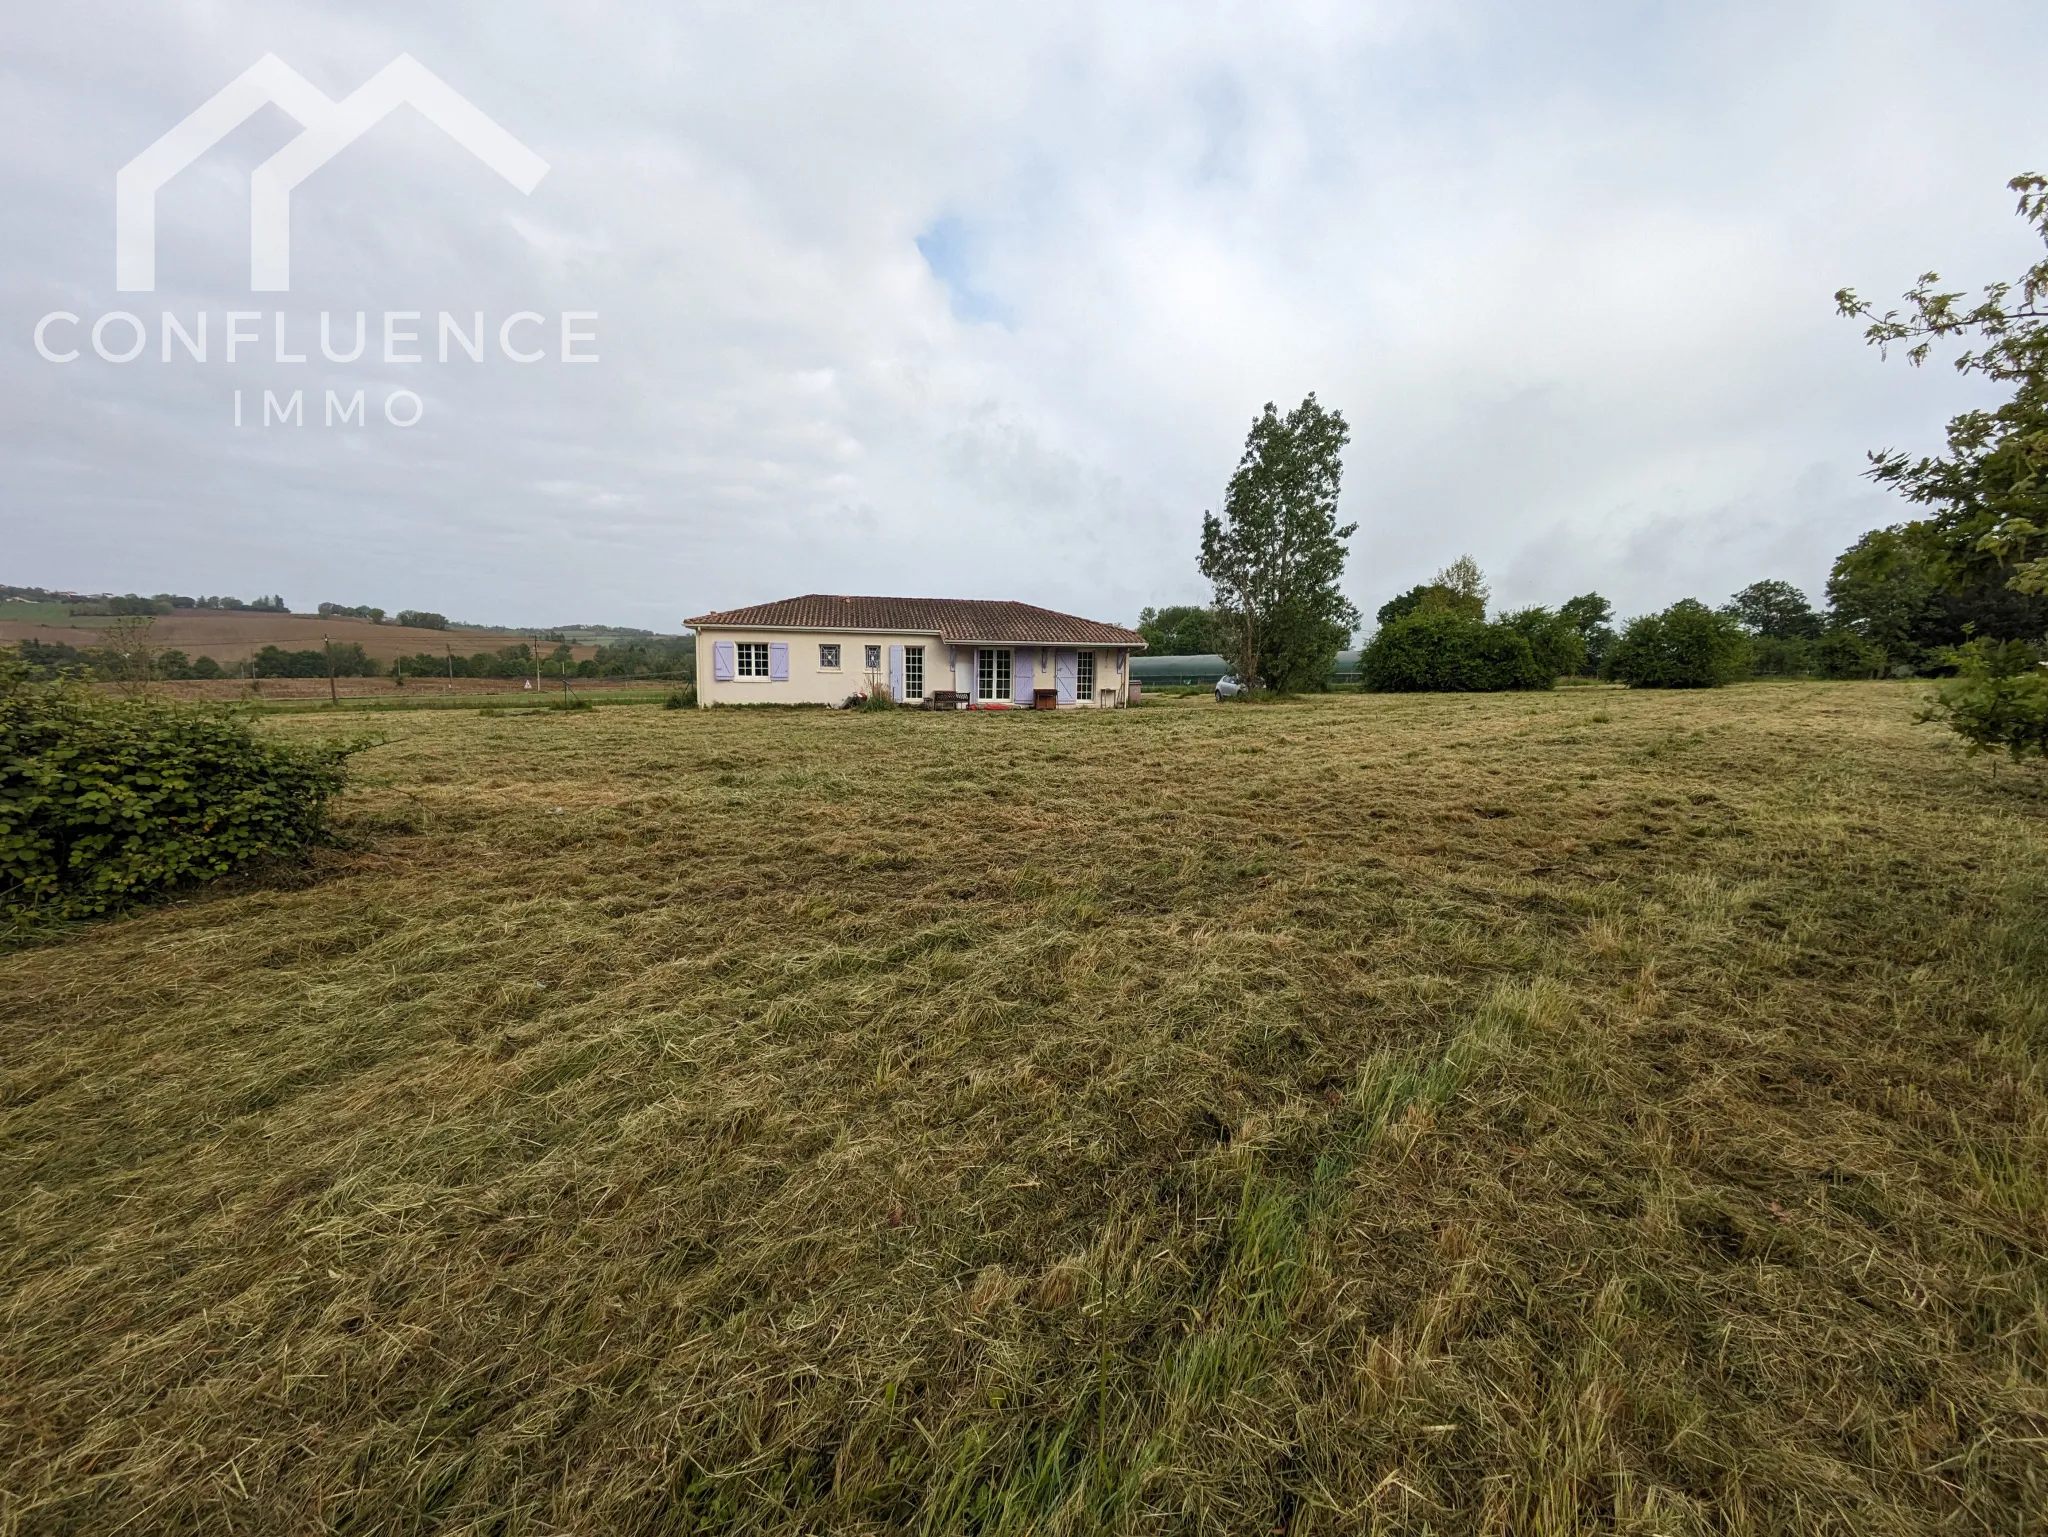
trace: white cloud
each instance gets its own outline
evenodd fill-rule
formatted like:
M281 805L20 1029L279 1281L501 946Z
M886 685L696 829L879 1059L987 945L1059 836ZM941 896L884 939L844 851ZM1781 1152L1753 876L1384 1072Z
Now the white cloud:
M1345 514L1363 522L1348 584L1367 609L1469 549L1507 602L1550 601L1597 586L1628 610L1782 575L1816 591L1834 551L1899 510L1857 477L1868 446L1930 444L1970 389L1944 372L1881 365L1828 303L1840 283L1890 295L1930 263L1966 283L2012 274L2031 254L2002 182L2048 161L2048 111L2033 79L2048 16L2021 5L1650 8L1632 5L841 7L499 6L488 30L414 6L210 3L145 9L87 2L12 17L0 59L0 186L11 212L0 290L14 343L0 354L0 469L14 581L345 596L518 622L576 613L672 627L683 613L813 589L1009 595L1127 620L1140 604L1200 596L1192 545L1259 405L1314 390L1353 422ZM320 366L45 365L26 338L44 311L289 309L599 312L601 365L365 365L349 387L417 389L429 414L410 432L233 431L230 391L335 383ZM295 130L264 115L165 192L157 296L111 293L111 176L119 164L266 50L337 95L407 50L550 160L550 175L523 199L410 112L393 116L295 195L294 292L280 305L247 293L246 173Z

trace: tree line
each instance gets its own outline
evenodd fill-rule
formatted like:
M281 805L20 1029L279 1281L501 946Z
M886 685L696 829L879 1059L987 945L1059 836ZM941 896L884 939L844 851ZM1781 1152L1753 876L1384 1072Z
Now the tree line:
M680 637L634 637L598 647L595 657L576 659L566 640L543 652L524 642L469 654L424 651L383 663L369 656L360 642L331 642L323 647L290 650L267 644L248 659L224 664L211 657L151 644L148 616L130 616L101 631L101 645L81 648L60 642L20 641L17 655L31 679L46 680L68 675L112 683L228 679L391 677L401 684L408 679L497 679L526 677L557 678L628 678L695 681L694 642Z
M386 609L371 605L347 605L330 602L321 602L316 610L319 617L346 617L366 619L374 624L383 624L386 618ZM405 609L393 616L392 623L398 627L438 630L446 630L450 625L445 615L436 612Z
M594 657L575 659L571 646L564 640L539 657L538 670L542 678L585 678L634 678L695 681L695 642L687 637L634 637L599 646ZM480 652L467 656L423 652L399 659L390 669L396 676L475 678L531 676L536 671L534 649L524 643L492 652Z
M1752 584L1715 610L1692 599L1629 621L1619 635L1611 625L1612 603L1596 592L1581 594L1553 608L1537 605L1510 610L1489 621L1485 580L1470 557L1462 556L1434 578L1382 604L1361 661L1361 679L1368 688L1384 691L1462 691L1549 687L1557 677L1597 677L1649 686L1706 686L1746 676L1873 677L1885 671L1885 654L1850 628L1814 612L1803 594L1786 582L1771 580ZM1228 623L1215 607L1180 606L1143 611L1138 625L1152 655L1226 654ZM1681 668L1667 659L1676 649L1693 659ZM1329 687L1329 673L1308 687Z
M1487 584L1469 555L1381 605L1359 663L1363 686L1382 691L1548 689L1559 676L1596 676L1640 687L1713 687L1745 677L1964 677L1977 683L1942 698L1951 714L1965 697L1998 696L2001 715L2037 710L2048 735L2048 676L2037 666L2048 630L2048 490L2048 322L2025 313L2035 294L2048 294L2048 261L2019 286L2028 299L2002 309L2010 284L1960 320L1952 296L1916 289L1917 319L1872 318L1871 339L1921 338L1976 327L1992 344L1964 365L2014 384L2014 399L1996 410L1966 413L1949 426L1949 455L1912 461L1896 453L1872 454L1872 476L1935 510L1929 516L1866 533L1832 564L1823 611L1789 581L1759 579L1716 607L1690 598L1612 628L1612 605L1597 592L1489 617ZM1253 424L1220 513L1204 513L1198 568L1214 587L1212 604L1144 609L1137 624L1153 655L1219 654L1254 689L1292 692L1330 687L1335 660L1362 618L1338 587L1352 525L1336 521L1346 423L1310 396L1284 416L1270 403ZM2048 237L2048 180L2021 178L2022 207ZM1838 298L1845 313L1870 314L1847 289Z
M165 615L179 610L245 611L263 613L290 613L281 595L260 596L248 601L228 595L192 596L165 592L147 596L136 594L85 594L37 587L0 584L0 600L10 599L64 605L71 617L111 617Z
M2048 257L2011 282L1990 283L1974 305L1928 272L1905 296L1906 309L1879 313L1846 287L1835 295L1839 313L1866 322L1865 338L1882 351L1901 344L1916 367L1940 339L1969 340L1953 366L2006 389L2004 403L1953 418L1942 455L1872 452L1870 474L1925 514L1864 535L1833 563L1821 612L1798 588L1777 578L1754 582L1717 607L1689 598L1611 628L1612 605L1596 593L1488 617L1485 579L1469 555L1381 606L1360 663L1361 681L1374 690L1550 688L1559 676L1589 673L1640 687L1716 686L1747 676L1948 677L1925 716L1950 723L1973 749L2048 755ZM1348 424L1311 394L1284 415L1270 402L1254 421L1218 512L1204 512L1196 566L1213 587L1210 605L1145 609L1138 625L1155 655L1220 653L1251 694L1328 688L1335 659L1363 617L1339 588L1353 524L1339 524L1337 512ZM2048 245L2048 177L2028 173L2012 180L2020 215Z

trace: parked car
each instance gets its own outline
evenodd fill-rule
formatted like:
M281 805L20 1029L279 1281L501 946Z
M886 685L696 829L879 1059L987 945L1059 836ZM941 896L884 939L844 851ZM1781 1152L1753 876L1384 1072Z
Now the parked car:
M1246 691L1243 683L1231 674L1227 674L1217 681L1214 692L1217 702L1238 696Z

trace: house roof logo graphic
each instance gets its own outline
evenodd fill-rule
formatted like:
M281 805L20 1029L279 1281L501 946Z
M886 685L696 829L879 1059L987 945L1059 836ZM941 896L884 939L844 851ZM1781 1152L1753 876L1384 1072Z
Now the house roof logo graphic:
M123 292L154 291L157 191L265 105L277 105L305 130L251 173L251 290L278 293L289 290L291 191L399 106L411 105L524 194L530 194L549 168L545 161L409 55L402 54L345 98L333 101L274 55L267 55L128 163L116 175L116 287Z

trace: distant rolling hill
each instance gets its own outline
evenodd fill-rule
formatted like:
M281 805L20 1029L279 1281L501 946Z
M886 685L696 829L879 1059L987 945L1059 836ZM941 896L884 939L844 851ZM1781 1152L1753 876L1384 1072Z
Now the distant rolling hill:
M235 610L181 609L155 618L151 643L229 664L249 659L268 644L288 650L320 649L324 638L360 644L370 658L384 662L422 652L440 655L450 646L459 655L497 651L527 638L519 632L451 628L446 630L416 629L362 619ZM0 604L0 645L29 639L84 648L97 644L96 631L112 621L104 616L57 617L48 612L57 605ZM596 647L583 643L572 648L578 660L595 654ZM18 619L7 615L13 607L35 611Z

